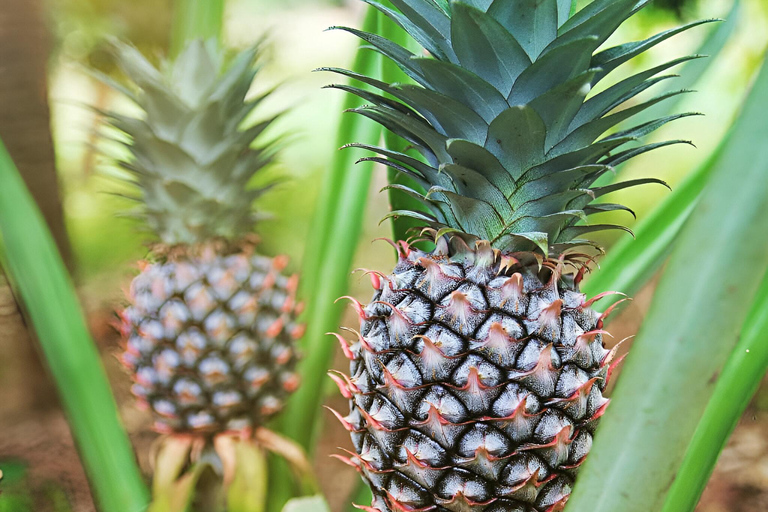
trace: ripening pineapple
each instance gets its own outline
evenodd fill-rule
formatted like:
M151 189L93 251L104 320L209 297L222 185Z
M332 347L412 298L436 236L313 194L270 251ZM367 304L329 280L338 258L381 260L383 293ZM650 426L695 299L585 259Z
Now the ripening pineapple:
M382 94L340 85L371 103L355 110L406 140L418 154L366 146L417 186L394 186L422 203L425 211L395 211L390 215L416 218L437 247L429 253L397 241L399 259L391 275L373 273L374 298L366 307L355 302L362 326L353 341L338 337L351 364L350 376L333 375L343 394L350 399L351 414L340 419L351 434L355 451L345 460L356 467L373 490L374 500L368 511L549 512L563 510L577 472L590 449L595 428L609 401L602 395L616 361L603 344L603 318L578 288L597 244L581 237L594 231L626 227L586 222L591 215L628 207L598 201L604 194L636 185L662 182L654 177L598 186L595 181L632 157L682 140L642 145L638 139L683 114L632 124L633 116L680 91L639 103L631 100L663 78L659 74L694 57L681 58L627 78L592 95L595 85L624 63L685 28L603 50L597 50L618 27L649 0L596 0L569 19L571 0L391 0L400 12L370 2L406 31L428 52L419 55L378 36L347 28L400 67L416 84L390 84L340 69L330 70L377 88ZM622 122L629 123L621 131L611 130Z
M274 160L274 143L252 145L271 121L243 127L246 117L268 95L245 99L255 75L258 46L245 51L228 61L214 43L191 42L177 59L156 70L133 46L117 45L118 63L135 88L116 86L142 110L137 118L108 112L107 121L120 133L113 138L126 146L128 155L118 162L138 190L139 214L158 239L129 289L130 305L120 313L122 333L127 344L122 359L134 378L133 392L141 404L150 407L157 417L156 427L160 432L204 434L245 430L259 426L282 407L285 397L298 387L295 342L303 330L297 322L296 276L285 276L286 257L269 258L258 254L253 229L257 218L251 203L269 187L251 188L251 177Z

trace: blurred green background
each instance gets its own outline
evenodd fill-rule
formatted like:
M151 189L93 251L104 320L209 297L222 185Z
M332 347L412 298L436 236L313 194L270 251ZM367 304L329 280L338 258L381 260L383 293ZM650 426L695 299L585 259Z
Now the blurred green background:
M108 193L118 190L109 176L109 166L90 146L99 121L82 104L120 108L120 97L82 71L83 64L113 73L110 55L105 49L105 37L128 39L150 55L163 55L168 43L172 1L52 0L49 15L56 42L50 61L50 90L53 130L67 226L72 241L77 279L82 284L117 279L128 263L143 255L143 237L127 219L115 218L128 205ZM257 205L277 215L260 227L266 252L290 254L298 266L319 186L334 149L333 135L339 120L341 93L320 89L335 78L328 74L310 72L315 68L328 65L342 66L349 62L356 40L347 34L324 30L334 24L356 25L361 17L363 2L334 0L230 0L227 5L225 39L229 47L240 48L267 32L270 36L271 46L265 71L259 75L253 89L262 90L282 82L269 110L292 109L274 129L290 133L293 142L284 152L279 166L269 172L291 177ZM684 97L678 108L706 113L706 117L681 120L654 134L656 141L683 134L701 149L660 150L641 157L619 171L626 177L659 175L673 186L705 159L726 130L760 58L768 27L768 1L746 0L737 28L726 48L695 88L699 93ZM618 35L624 41L677 25L680 21L723 16L730 10L731 0L686 1L660 0L633 20ZM374 185L358 259L370 267L387 264L386 251L370 250L368 240L389 233L389 226L378 226L378 220L387 212L386 197ZM643 68L694 51L707 34L707 29L693 30L655 49L634 64ZM641 216L663 198L667 191L654 186L628 191L622 199ZM384 173L376 174L377 185L383 186Z
M132 206L115 194L122 191L109 162L95 146L99 120L88 107L130 109L129 103L87 73L89 67L117 76L106 42L112 37L130 41L155 60L165 54L169 44L173 0L36 0L44 9L51 38L48 66L49 107L65 221L72 247L72 268L95 336L107 354L117 351L117 339L107 325L136 267L135 262L147 253L145 242L150 241L134 222L120 215ZM292 143L283 151L280 163L265 173L289 178L256 205L276 216L259 227L265 254L290 254L294 271L299 269L302 259L315 256L303 253L319 189L335 150L335 133L341 116L342 93L321 87L337 79L329 74L310 72L321 66L347 66L358 43L352 35L326 29L333 25L359 26L365 5L360 0L228 0L225 18L225 44L234 49L243 48L266 33L271 41L265 66L254 85L254 94L282 83L267 110L256 111L255 119L286 108L290 111L275 125L273 133L287 133ZM680 120L654 133L651 140L690 138L698 148L679 146L642 155L618 171L624 179L657 175L674 187L711 154L731 123L764 52L768 34L768 0L743 0L736 27L724 50L694 87L699 93L685 96L675 110L704 112L705 116ZM729 13L734 0L658 0L619 30L616 40L636 40L694 19L722 17ZM363 231L353 267L389 269L394 253L384 244L369 241L390 234L390 226L378 222L388 212L387 196L378 192L385 184L386 172L375 173ZM322 456L349 439L335 424L328 421L318 464L336 469L322 483L333 504L342 503L355 476ZM147 432L148 416L137 411L127 393L127 379L116 365L107 363L126 425L135 443L147 447L154 435ZM713 27L695 29L658 46L634 62L634 67L643 69L696 51ZM747 484L768 496L768 468L768 433L747 430L748 450L762 463L749 466ZM661 187L649 186L618 193L616 199L636 211L640 220L670 192ZM648 298L641 293L631 315L616 327L617 339L634 333ZM700 510L710 512L757 510L761 508L722 508L716 497L727 496L716 479ZM72 448L31 443L42 455L30 457L39 467L44 453L67 453L62 458L77 464ZM357 274L352 278L350 295L363 298L369 293L368 280ZM756 410L768 410L765 391L756 400ZM608 246L623 235L610 234L600 239ZM66 424L58 419L47 428L66 431ZM53 469L46 474L58 482L62 471ZM745 460L727 452L723 460ZM30 434L48 438L51 433L44 430ZM634 224L621 211L620 223ZM11 394L29 393L29 389L6 390ZM0 363L0 378L8 368ZM610 223L612 214L605 214L603 220ZM10 409L0 407L0 418ZM3 0L8 4L30 0ZM82 503L88 499L71 498L73 502ZM0 497L0 512L6 510ZM652 89L639 99L653 95Z

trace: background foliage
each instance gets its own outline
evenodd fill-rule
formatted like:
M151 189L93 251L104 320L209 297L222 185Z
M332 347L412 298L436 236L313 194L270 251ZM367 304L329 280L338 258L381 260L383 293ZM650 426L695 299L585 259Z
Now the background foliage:
M290 132L295 140L272 173L291 177L259 204L261 208L274 212L277 218L261 227L265 253L292 255L292 269L311 268L315 258L345 266L333 253L343 252L352 262L352 267L389 269L394 255L383 242L369 243L374 238L391 235L390 225L377 223L387 210L387 194L376 192L386 184L386 172L374 172L368 194L368 204L347 205L363 226L357 246L348 240L325 248L313 245L303 254L306 239L330 239L316 232L315 208L334 161L342 159L334 152L335 138L344 99L340 92L320 89L334 78L307 71L325 65L346 66L353 58L356 42L352 36L323 30L332 25L360 26L364 4L355 0L229 0L225 17L225 41L234 48L244 47L263 31L272 30L271 62L254 88L261 91L284 81L269 111L293 108L274 130ZM132 263L146 253L142 237L129 220L115 217L126 205L111 192L120 192L91 146L97 123L82 104L131 108L81 71L84 64L113 74L115 70L103 43L106 35L129 39L151 56L169 50L172 0L48 0L48 17L55 38L49 66L53 128L66 220L74 252L75 280L85 304L87 316L105 357L117 350L115 337L106 326L114 306L121 301L120 290L130 279ZM684 192L687 177L710 160L734 117L759 64L768 41L768 5L762 0L746 0L723 50L695 86L699 94L686 96L680 110L704 111L707 117L681 121L671 129L692 139L699 149L680 148L649 153L620 171L627 178L657 175ZM695 18L725 16L732 6L731 0L656 0L655 7L638 16L618 34L623 39L634 39ZM144 434L150 419L129 400L125 376L106 358L111 381L117 385L120 411L141 454L151 439ZM707 31L693 31L645 56L635 65L645 67L697 49L707 35ZM615 199L632 207L641 221L670 195L664 189L651 187L619 194ZM312 425L321 434L317 463L322 468L342 468L324 457L339 445L348 445L348 439L327 416L320 416L322 424ZM322 479L336 511L355 481L353 474L338 472L344 477ZM346 407L327 379L317 379L313 400L327 396L341 411ZM618 331L631 334L645 308L635 305L619 321ZM363 299L370 293L366 278L357 273L349 279L349 294ZM618 242L616 254L632 243L608 234L601 240L609 247ZM600 291L613 277L599 274L587 287ZM662 225L675 213L660 209ZM669 134L662 129L654 138L664 139ZM365 173L359 166L349 172ZM310 272L309 282L318 282ZM307 426L297 422L298 431ZM7 413L0 406L0 418Z

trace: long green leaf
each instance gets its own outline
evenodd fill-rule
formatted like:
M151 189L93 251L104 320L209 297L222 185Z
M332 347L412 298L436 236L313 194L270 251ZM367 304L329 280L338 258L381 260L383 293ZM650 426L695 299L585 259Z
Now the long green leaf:
M326 381L326 373L334 354L335 346L325 333L337 329L344 306L334 301L346 292L352 260L362 227L363 214L371 179L372 162L365 162L355 166L355 161L366 155L359 149L345 149L336 153L329 174L322 182L318 204L305 254L300 294L307 304L305 315L307 330L302 342L305 357L300 366L303 384L289 401L280 422L281 432L296 440L311 455L322 422L321 411ZM382 132L375 124L363 122L363 117L348 113L343 115L337 137L337 147L353 140L371 144L377 144ZM279 510L291 494L289 485L290 477L283 464L275 466L273 480L277 484L271 488L269 510ZM376 73L380 58L374 52L358 51L352 69L357 72L368 74ZM375 9L369 7L364 22L363 30L375 32L378 25L378 15ZM344 104L345 110L359 106L361 101L352 95L346 95Z
M324 180L308 250L302 275L302 297L307 302L306 318L307 330L302 342L305 356L300 368L304 381L299 390L292 396L285 414L282 431L297 441L311 454L320 422L319 416L327 370L336 347L325 333L336 329L344 306L335 302L346 290L353 257L362 227L363 214L371 179L372 163L353 164L365 153L349 148L336 153L329 176ZM360 116L348 113L343 116L337 140L339 146L353 140L371 144L377 144L381 131ZM355 59L353 70L364 74L376 73L378 58L374 52L360 51ZM370 7L364 23L364 30L375 30L378 20L376 11ZM345 97L345 109L359 105L359 100L350 94Z
M207 40L212 38L221 42L222 35L224 8L225 0L175 0L175 11L172 29L170 54L174 57L180 53L188 41L198 38Z
M760 289L742 330L740 341L723 370L711 399L686 453L685 457L664 505L663 512L692 512L698 501L716 464L719 455L758 388L768 369L768 298L768 272L763 279Z
M139 512L144 510L149 500L148 493L135 460L131 445L121 425L116 405L98 353L86 325L70 278L41 215L4 146L0 143L0 225L5 254L6 270L27 310L58 388L75 439L97 500L102 510L112 512Z
M759 283L753 276L763 274L768 264L768 217L768 147L763 143L768 137L768 127L762 114L768 106L768 66L763 66L744 110L714 168L711 179L680 235L645 322L634 345L613 396L614 401L598 431L593 449L582 471L568 507L575 512L648 512L660 509L714 388L718 375L735 346L750 303L755 296Z

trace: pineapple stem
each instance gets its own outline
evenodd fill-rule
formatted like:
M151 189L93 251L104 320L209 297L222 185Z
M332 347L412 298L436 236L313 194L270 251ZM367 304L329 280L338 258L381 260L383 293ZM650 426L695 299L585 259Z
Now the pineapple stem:
M224 495L220 478L211 467L206 467L200 476L195 489L194 496L193 510L201 512L224 512Z

